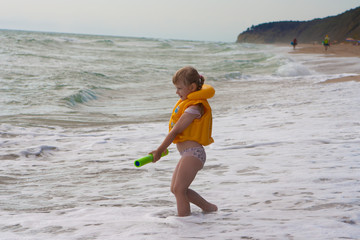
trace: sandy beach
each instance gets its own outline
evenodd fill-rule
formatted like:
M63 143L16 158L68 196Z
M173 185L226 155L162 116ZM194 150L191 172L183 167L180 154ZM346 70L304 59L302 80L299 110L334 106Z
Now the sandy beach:
M322 45L318 44L300 44L296 47L295 51L292 51L292 53L298 53L305 54L303 53L316 54L324 54L330 57L360 57L360 46L353 45L349 43L343 43L341 44L334 44L329 47L327 51L326 52L324 48Z
M320 54L324 56L325 57L352 57L359 58L359 62L360 60L360 46L353 45L349 43L344 43L340 44L335 44L330 46L326 52L324 48L322 45L318 44L299 44L297 48L295 50L291 50L290 53L297 54ZM352 81L360 82L360 75L353 75L355 76L350 76L339 78L326 80L326 81L322 83L334 83ZM358 73L360 74L360 69Z

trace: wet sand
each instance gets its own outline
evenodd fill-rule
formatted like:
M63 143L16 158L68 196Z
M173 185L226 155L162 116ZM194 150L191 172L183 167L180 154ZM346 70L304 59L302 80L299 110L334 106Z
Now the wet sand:
M358 76L351 76L339 78L331 79L327 80L324 82L321 83L335 83L344 82L353 81L360 82L360 75L356 75Z
M298 53L302 54L306 53L311 54L322 54L326 55L330 57L359 57L360 59L360 46L353 45L349 43L345 43L341 44L335 44L330 46L326 52L324 47L325 46L323 46L319 44L299 44L296 48L296 49L291 51L291 52L296 54Z
M344 43L340 44L335 44L330 46L326 52L324 47L325 46L323 46L319 44L299 44L297 48L295 50L291 50L290 53L297 54L320 54L324 56L325 57L352 57L359 58L359 62L360 60L360 46L353 45L349 43ZM355 76L350 76L339 78L326 80L326 81L322 83L337 83L342 82L353 81L360 82L360 75L354 75ZM360 68L359 70L359 74L360 74Z

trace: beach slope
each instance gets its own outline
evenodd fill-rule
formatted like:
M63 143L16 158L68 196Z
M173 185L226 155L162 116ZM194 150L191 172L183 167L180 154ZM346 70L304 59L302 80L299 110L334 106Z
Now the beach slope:
M300 44L299 47L289 53L296 54L315 54L320 55L326 58L338 57L343 58L358 58L358 61L360 61L360 46L349 44L335 44L330 46L326 52L324 47L318 44ZM322 83L334 83L351 81L355 81L360 82L360 68L357 73L356 71L353 76L349 76L338 78L333 79L329 79Z

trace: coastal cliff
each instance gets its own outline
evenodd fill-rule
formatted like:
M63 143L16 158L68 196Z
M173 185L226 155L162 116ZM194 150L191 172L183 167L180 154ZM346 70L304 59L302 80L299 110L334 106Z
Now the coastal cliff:
M316 19L309 21L285 21L265 23L250 27L245 31L239 34L236 42L241 43L245 42L250 43L288 43L297 37L298 42L305 43L321 42L324 38L325 35L329 35L332 42L344 42L346 38L360 39L360 7L357 8L349 10L341 14L320 19Z

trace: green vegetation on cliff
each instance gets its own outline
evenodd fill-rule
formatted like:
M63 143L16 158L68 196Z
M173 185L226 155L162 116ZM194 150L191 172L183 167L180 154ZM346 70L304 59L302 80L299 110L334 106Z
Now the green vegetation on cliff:
M243 42L254 43L290 43L295 37L301 43L306 43L321 42L324 38L328 34L332 42L344 42L346 38L360 39L360 7L357 8L349 10L339 15L308 21L286 21L265 23L249 28L238 36L237 41L239 43Z

